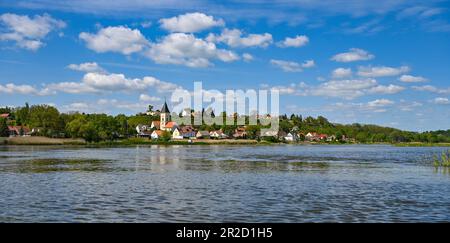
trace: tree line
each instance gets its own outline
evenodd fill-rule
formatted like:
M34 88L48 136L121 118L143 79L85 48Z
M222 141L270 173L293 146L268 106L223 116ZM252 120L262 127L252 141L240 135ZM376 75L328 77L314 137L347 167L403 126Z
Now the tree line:
M66 113L61 113L55 107L47 105L29 105L27 102L24 106L13 108L8 107L0 108L0 114L5 113L10 113L9 125L5 119L0 119L0 136L6 136L9 134L7 125L26 126L30 128L35 128L35 135L49 137L70 138L82 138L89 142L95 142L113 140L127 138L136 135L135 127L139 124L149 124L155 120L159 120L159 116L155 115L138 114L129 116L121 114L115 116L104 114ZM280 129L286 133L293 132L304 134L311 132L336 136L338 140L345 137L359 142L366 143L387 142L391 143L406 142L422 142L429 143L450 142L450 130L432 131L419 133L419 132L402 131L398 129L373 125L365 125L356 123L347 125L341 124L331 123L324 117L320 116L316 118L308 116L304 118L300 115L293 114L289 116L285 115L280 116ZM200 126L196 126L197 129L210 131L221 129L225 134L232 136L237 126L233 125L208 125L204 124ZM259 139L259 133L262 126L259 124L246 127L247 138L254 139ZM221 113L225 121L226 113Z

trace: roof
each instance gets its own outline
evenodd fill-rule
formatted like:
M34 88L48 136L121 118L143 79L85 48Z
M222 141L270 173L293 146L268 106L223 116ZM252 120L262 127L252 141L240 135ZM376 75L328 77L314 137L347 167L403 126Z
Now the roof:
M194 128L191 126L182 126L180 129L181 133L186 133L195 132Z
M160 112L163 113L170 113L169 109L168 108L167 103L165 102Z
M9 113L2 113L4 114L0 114L1 119L2 118L6 118L9 117Z
M27 127L23 126L8 126L8 128L10 131L14 131L18 134L20 134L20 130L22 129L25 134L29 133L30 131L31 130Z
M151 126L156 127L158 130L160 127L160 121L152 121L152 122Z
M172 128L176 126L177 126L176 122L171 121L167 123L166 123L165 127L168 128Z
M159 136L160 136L164 133L163 132L162 130L154 130L152 134L154 133Z
M210 135L208 131L204 130L200 130L202 131L198 131L197 134L198 135L205 136L209 136Z

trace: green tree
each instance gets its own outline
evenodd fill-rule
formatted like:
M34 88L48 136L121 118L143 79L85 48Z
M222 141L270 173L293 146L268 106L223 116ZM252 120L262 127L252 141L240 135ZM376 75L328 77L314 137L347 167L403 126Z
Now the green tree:
M2 118L0 118L0 137L8 137L9 135L9 131L6 121L6 119Z

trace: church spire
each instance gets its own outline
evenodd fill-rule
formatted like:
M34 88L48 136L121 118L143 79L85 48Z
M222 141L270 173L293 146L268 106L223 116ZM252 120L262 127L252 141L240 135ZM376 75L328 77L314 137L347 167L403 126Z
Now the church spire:
M161 113L170 113L169 109L167 105L166 101L165 101L163 106L161 110Z

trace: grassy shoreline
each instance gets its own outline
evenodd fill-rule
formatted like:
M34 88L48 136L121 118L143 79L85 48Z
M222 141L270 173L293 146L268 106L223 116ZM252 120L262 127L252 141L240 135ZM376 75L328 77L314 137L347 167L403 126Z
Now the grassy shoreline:
M205 139L191 140L191 143L187 140L156 141L144 138L134 138L112 141L103 141L95 143L88 143L82 139L60 138L34 137L13 137L11 138L0 138L0 145L72 145L95 146L122 146L145 145L284 145L301 145L305 146L310 145L350 145L354 144L365 145L390 145L400 147L450 147L450 143L420 143L416 142L406 143L398 143L394 144L388 143L343 143L335 142L331 143L319 142L297 142L285 143L251 140L243 140L225 139L221 140L209 139Z

